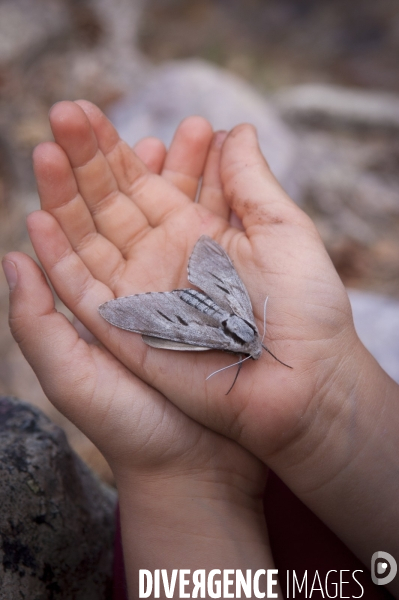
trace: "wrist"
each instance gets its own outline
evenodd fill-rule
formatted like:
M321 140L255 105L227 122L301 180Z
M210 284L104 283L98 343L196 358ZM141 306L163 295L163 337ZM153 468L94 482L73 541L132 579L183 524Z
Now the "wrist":
M235 537L245 539L247 532L252 539L253 529L261 533L261 540L265 530L263 511L263 491L266 480L266 471L262 469L263 476L262 480L255 481L247 479L244 475L230 473L211 469L190 473L184 472L142 473L133 472L123 478L117 477L116 482L118 490L121 510L125 507L130 511L135 511L140 517L141 523L146 522L155 531L158 522L162 528L167 527L174 530L195 536L199 534L205 537L209 534L211 538L231 535L224 527L229 522L234 523ZM218 528L222 521L224 526ZM154 514L158 515L154 522Z
M340 367L314 401L317 407L313 409L312 421L304 434L278 456L273 457L269 464L291 488L352 550L365 564L369 564L371 556L380 547L395 556L399 554L399 545L396 532L399 526L397 507L397 481L396 474L399 470L399 410L399 387L383 370L360 342L353 345Z
M244 481L227 482L214 471L193 474L181 474L154 476L142 475L118 482L122 534L128 587L132 597L137 597L140 568L153 572L158 569L167 569L168 573L175 569L187 569L192 573L197 570L203 570L207 573L214 569L252 570L274 568L269 546L266 525L264 518L261 494L246 493Z
M314 393L302 418L300 428L291 442L272 457L265 460L282 478L290 480L290 485L294 487L297 493L305 494L328 483L351 465L365 444L369 444L373 438L379 445L381 439L375 439L376 428L385 426L379 418L384 398L389 398L392 391L392 381L356 336L339 361L333 361L333 366L325 369L326 375Z

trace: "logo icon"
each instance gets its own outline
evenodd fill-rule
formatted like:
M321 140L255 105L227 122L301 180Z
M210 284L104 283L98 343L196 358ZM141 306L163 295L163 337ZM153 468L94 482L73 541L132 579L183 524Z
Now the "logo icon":
M379 551L374 553L371 559L371 575L373 583L377 585L386 585L392 581L395 577L397 573L397 565L396 561L392 555L383 551Z

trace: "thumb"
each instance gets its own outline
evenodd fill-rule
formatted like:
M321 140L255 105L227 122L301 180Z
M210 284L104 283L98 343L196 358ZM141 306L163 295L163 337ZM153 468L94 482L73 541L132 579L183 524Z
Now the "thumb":
M79 336L76 330L63 314L56 312L53 295L41 269L31 258L21 253L11 252L3 258L3 267L10 289L9 325L13 336L25 357L35 372L46 394L64 414L74 412L70 402L66 403L66 392L70 387L70 381L80 380L80 385L75 387L75 391L86 396L90 396L91 388L95 383L94 369L86 370L93 364L90 348ZM66 414L70 419L77 421L74 414Z
M227 137L224 143L221 156L220 171L224 194L231 208L241 220L246 230L251 226L277 224L287 221L291 221L295 215L299 217L302 212L289 197L280 185L272 173L260 149L255 128L248 124L242 124L234 128Z

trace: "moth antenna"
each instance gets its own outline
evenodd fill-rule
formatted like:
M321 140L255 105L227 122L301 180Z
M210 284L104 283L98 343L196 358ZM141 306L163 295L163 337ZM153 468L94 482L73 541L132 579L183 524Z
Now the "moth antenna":
M264 328L263 336L261 342L262 347L278 362L283 365L291 369L293 369L293 367L285 363L276 357L263 343L266 333L266 309L268 298L269 297L266 297L264 305L264 311L263 330Z
M262 343L263 344L261 344L264 349L265 350L277 361L281 364L291 369L293 369L293 367L285 363L279 359Z
M203 183L203 178L202 175L199 179L198 184L194 201L194 203L199 203L199 200Z
M266 308L268 300L268 297L266 297L264 304L264 309L263 330L263 334L261 342L261 343L263 347L263 343L266 333Z
M238 368L232 384L229 389L226 393L225 395L228 395L234 386L238 377L240 371L242 367L242 363L245 361L240 361L238 364Z
M216 374L228 369L237 365L243 365L241 364L250 358L251 358L251 354L244 359L220 369L210 374L206 379L206 381ZM236 381L234 381L233 386L235 382ZM229 392L231 389L230 387L230 389Z

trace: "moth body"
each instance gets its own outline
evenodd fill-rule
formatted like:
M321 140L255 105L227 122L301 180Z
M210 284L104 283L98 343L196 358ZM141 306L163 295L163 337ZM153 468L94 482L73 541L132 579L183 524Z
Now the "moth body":
M225 334L237 338L238 343L249 343L253 341L258 332L241 318L220 308L210 297L200 291L187 289L181 291L179 295L182 300L191 306L204 313L214 318L216 322L222 326Z
M235 315L230 315L223 323L225 330L229 331L233 336L235 336L244 343L249 343L255 340L258 335L256 331L245 321L239 317Z

